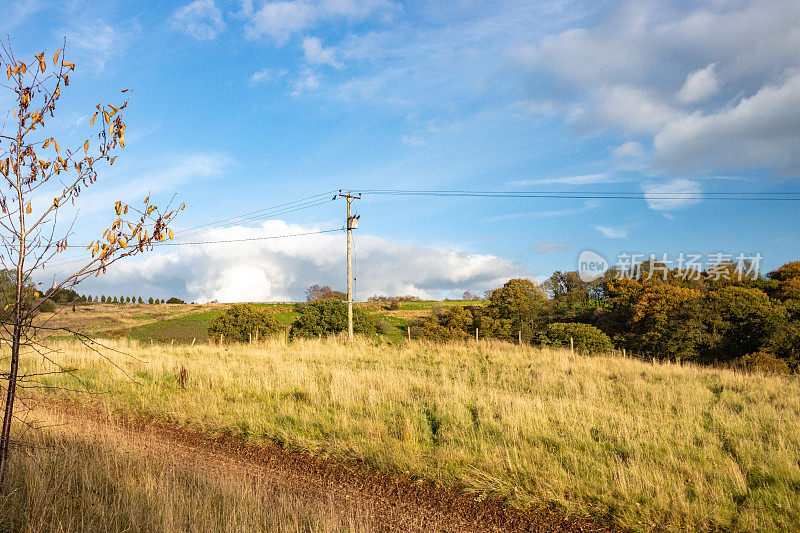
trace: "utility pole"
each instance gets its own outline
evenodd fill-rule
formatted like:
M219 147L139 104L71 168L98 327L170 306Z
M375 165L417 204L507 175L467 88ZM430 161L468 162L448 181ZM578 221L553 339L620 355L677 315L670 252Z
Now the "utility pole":
M352 286L353 279L352 274L352 263L351 254L352 242L351 231L358 228L359 216L351 216L351 206L352 200L362 198L360 193L353 195L349 189L346 193L340 190L338 196L346 199L347 203L347 285L348 323L348 332L349 340L353 341L353 302L354 300Z

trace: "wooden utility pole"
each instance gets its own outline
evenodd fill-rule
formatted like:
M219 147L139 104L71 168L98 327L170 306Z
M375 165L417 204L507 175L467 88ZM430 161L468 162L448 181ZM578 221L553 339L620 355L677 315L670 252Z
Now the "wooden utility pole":
M351 231L357 228L359 217L351 215L351 206L352 200L362 198L360 193L353 195L350 190L345 193L340 189L338 196L346 199L347 205L347 286L348 320L348 332L349 340L353 341L353 302L354 300L352 286L353 279L352 274L352 265L351 254L352 242Z

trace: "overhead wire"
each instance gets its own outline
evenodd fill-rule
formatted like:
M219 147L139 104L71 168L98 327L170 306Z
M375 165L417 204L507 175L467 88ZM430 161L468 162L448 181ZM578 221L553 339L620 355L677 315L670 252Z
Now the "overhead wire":
M489 191L467 190L427 189L367 189L360 191L365 194L395 196L452 197L501 198L573 199L611 199L634 200L710 200L733 201L800 201L800 192L759 192L749 191L733 192L729 191L704 193L700 192L652 192L578 191L574 192L552 191Z

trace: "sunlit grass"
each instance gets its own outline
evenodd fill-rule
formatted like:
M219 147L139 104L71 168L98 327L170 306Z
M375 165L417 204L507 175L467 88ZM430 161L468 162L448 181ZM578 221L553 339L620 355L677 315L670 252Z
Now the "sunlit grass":
M400 471L481 494L498 495L519 507L553 507L568 513L587 514L616 526L637 530L790 530L800 528L800 385L795 377L744 375L727 370L649 363L617 357L584 357L557 350L544 350L490 342L440 345L414 342L400 347L365 341L354 343L314 340L233 346L141 346L133 342L112 342L112 347L126 354L103 352L135 379L137 383L84 347L63 343L58 359L64 364L84 369L78 374L93 390L109 392L95 397L58 391L78 402L95 401L107 408L159 419L198 430L271 440L312 451L361 459L378 468ZM25 363L28 369L46 370L51 367L32 357ZM186 391L177 383L181 365L187 369ZM75 387L68 377L59 377L49 384Z
M13 459L4 491L0 495L0 531L123 532L232 532L255 531L308 532L369 531L368 523L356 511L347 516L337 511L330 500L303 500L286 488L276 487L270 479L256 476L245 466L228 461L220 462L187 453L176 454L174 447L151 436L134 434L112 425L98 423L78 424L53 412L37 409L34 418L46 428L24 433L23 446L14 450Z

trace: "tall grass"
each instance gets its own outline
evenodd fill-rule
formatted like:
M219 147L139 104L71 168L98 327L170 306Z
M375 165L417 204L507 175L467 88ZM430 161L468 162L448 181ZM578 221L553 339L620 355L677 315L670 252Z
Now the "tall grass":
M356 514L344 517L333 508L332 502L302 500L235 464L214 464L187 453L176 453L176 448L155 439L124 432L118 427L103 424L77 425L50 413L42 420L43 411L37 410L37 419L52 425L43 430L25 433L24 446L15 451L7 485L0 497L0 531L124 532L137 531L181 532L208 532L277 531L298 532L369 531L366 522Z
M800 528L800 387L796 378L738 374L728 370L655 364L616 357L584 357L557 350L542 350L492 342L441 345L418 343L397 347L363 341L350 345L327 340L236 346L154 347L118 342L111 346L134 357L107 351L107 355L138 382L79 345L60 344L60 363L81 369L78 374L93 389L110 391L94 400L107 408L159 419L195 429L271 440L316 452L358 458L380 468L403 472L484 495L502 496L518 507L552 507L568 513L588 514L613 525L633 530L796 530ZM50 366L31 356L28 369L48 370ZM187 369L185 391L178 382L181 366ZM90 400L84 395L57 392L79 402ZM75 386L64 377L49 384Z

